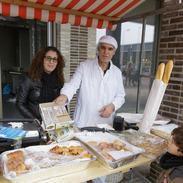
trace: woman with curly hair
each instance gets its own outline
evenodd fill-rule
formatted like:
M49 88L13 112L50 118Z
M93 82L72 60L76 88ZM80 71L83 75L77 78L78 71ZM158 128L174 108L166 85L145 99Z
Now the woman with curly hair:
M57 97L60 95L60 89L63 87L64 83L64 74L63 76L64 61L63 57L57 48L53 47L47 47L38 51L32 61L32 63L27 73L23 79L19 87L17 94L17 104L18 108L22 115L26 118L38 119L41 120L41 117L39 111L39 105L40 103L51 102Z

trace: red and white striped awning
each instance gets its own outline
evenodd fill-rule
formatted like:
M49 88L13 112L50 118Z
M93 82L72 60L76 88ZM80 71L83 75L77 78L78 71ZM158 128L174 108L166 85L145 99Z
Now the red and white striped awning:
M4 16L8 16L19 17L26 19L34 19L47 22L49 21L54 22L65 24L65 23L69 23L75 25L81 25L89 27L102 28L115 29L115 22L120 20L120 18L140 4L146 0L0 0L0 14Z

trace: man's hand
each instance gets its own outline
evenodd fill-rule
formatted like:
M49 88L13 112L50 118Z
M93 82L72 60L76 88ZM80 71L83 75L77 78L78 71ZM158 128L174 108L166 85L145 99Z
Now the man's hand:
M68 100L67 96L63 94L62 94L54 100L55 103L60 105L65 106L65 105Z
M114 112L115 108L114 104L111 103L111 104L104 106L99 112L101 117L106 118L110 117L113 112Z

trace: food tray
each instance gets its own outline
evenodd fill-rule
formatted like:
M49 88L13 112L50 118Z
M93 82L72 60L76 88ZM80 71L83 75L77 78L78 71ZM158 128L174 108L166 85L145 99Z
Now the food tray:
M152 133L160 137L165 139L169 139L171 135L171 133L173 130L174 129L178 127L178 125L171 123L170 124L157 126L153 126L151 129L151 133Z
M149 158L154 159L156 158L164 152L162 151L165 151L167 147L167 141L159 137L152 134L148 134L134 130L130 129L130 130L123 131L122 133L118 135L120 139L121 138L124 139L133 144L139 147L144 149L145 150L144 155Z
M122 140L115 136L108 133L98 132L81 132L75 134L75 137L87 145L95 154L100 162L108 168L113 169L121 166L134 160L140 153L144 152L144 150L131 144L126 141ZM105 145L103 144L107 144L106 148L104 147ZM114 147L116 147L121 147L118 149Z
M40 182L38 181L50 178L50 174L53 177L68 174L73 172L80 171L87 168L91 161L97 158L90 153L84 145L77 141L73 140L69 141L55 144L38 146L31 146L24 149L20 149L9 151L2 153L1 158L3 176L7 179L11 180L11 182L24 182L24 180L30 180L30 182ZM13 163L17 163L15 170L10 168L9 164L13 162ZM23 170L17 168L20 164L21 161L21 166L23 166ZM10 159L10 154L12 158L16 158L16 159ZM17 157L20 159L16 162ZM54 150L58 150L59 154ZM19 155L21 152L21 156ZM16 157L15 156L16 153Z

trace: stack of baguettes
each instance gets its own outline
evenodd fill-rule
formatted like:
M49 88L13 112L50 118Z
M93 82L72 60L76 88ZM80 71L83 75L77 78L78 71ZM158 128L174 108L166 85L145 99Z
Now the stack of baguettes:
M156 79L161 81L162 79L163 83L168 84L170 77L173 67L173 62L174 61L170 60L166 63L166 66L165 63L160 63L157 70L155 78Z
M144 111L143 119L142 120L139 124L139 130L142 132L146 133L150 133L150 130L156 118L159 108L165 92L166 88L168 84L173 67L173 61L171 60L169 60L166 64L164 63L159 64L156 74L155 79L153 82L148 98L146 104Z

